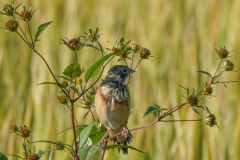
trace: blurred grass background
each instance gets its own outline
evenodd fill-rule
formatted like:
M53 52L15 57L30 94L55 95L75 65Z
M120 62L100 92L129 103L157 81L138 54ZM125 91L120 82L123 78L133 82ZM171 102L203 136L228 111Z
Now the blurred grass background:
M240 1L206 0L199 1L189 0L172 1L168 0L137 1L131 0L119 1L101 0L103 1L90 0L86 1L82 0L60 1L56 0L48 1L14 1L18 3L23 2L27 8L31 6L35 8L39 7L32 21L32 27L33 33L39 24L49 21L53 21L41 37L41 41L37 43L37 49L45 57L55 74L61 75L64 68L73 61L73 54L63 45L59 45L61 38L68 37L69 39L78 37L89 29L99 27L103 34L100 40L104 48L112 47L108 40L114 44L116 39L125 38L150 49L154 57L147 61L143 61L131 80L130 84L132 107L139 109L131 115L128 125L130 129L148 124L154 120L154 116L142 117L150 103L156 103L165 108L170 108L185 101L182 97L183 91L177 84L200 90L199 83L209 81L206 76L198 74L196 70L206 70L213 74L220 62L214 49L225 45L231 52L232 59L236 70L240 70L239 44L240 38L239 34L240 28L239 14L240 6ZM46 67L39 57L32 52L28 48L16 34L0 32L0 47L0 152L11 154L17 154L22 155L21 138L9 133L9 125L14 124L25 124L33 130L29 141L44 140L59 140L70 144L72 140L72 132L70 131L57 135L61 131L71 126L69 109L58 103L57 96L59 91L56 87L47 85L41 86L36 85L45 81L53 81ZM238 83L227 84L227 90L221 85L214 85L214 93L216 97L203 99L199 104L208 106L212 113L216 115L218 124L220 128L220 134L217 127L211 128L199 122L171 123L159 123L149 128L133 132L133 146L147 153L146 155L131 150L128 156L117 154L117 150L111 150L107 152L106 159L125 159L156 160L160 159L169 160L216 160L239 159L240 155L240 108L240 102L238 98L240 86ZM97 59L97 53L93 50L88 48L82 50L79 54L79 59L82 66L86 68ZM173 119L199 119L203 117L196 114L187 106L186 106L178 112L174 113ZM42 159L71 159L65 152L55 151L45 155ZM90 116L84 119L85 110L77 107L76 114L79 123L88 124L92 121ZM228 72L221 77L222 81L239 79L239 72ZM46 150L52 146L48 144L37 143L37 150ZM8 17L0 16L0 26L3 27L8 20ZM12 1L1 0L0 7ZM117 63L116 58L107 68Z

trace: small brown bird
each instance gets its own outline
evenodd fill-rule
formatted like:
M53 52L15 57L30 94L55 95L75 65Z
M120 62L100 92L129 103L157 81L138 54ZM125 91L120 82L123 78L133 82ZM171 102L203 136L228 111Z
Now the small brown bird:
M110 69L107 75L104 80L101 84L96 93L95 98L95 104L96 112L102 124L107 128L110 135L113 135L122 132L122 134L116 137L113 141L118 143L116 144L121 144L125 145L129 144L132 140L132 136L127 127L128 120L130 108L130 98L129 89L125 82L128 76L135 72L135 71L126 66L122 65L116 65ZM123 154L128 154L128 148L122 148Z

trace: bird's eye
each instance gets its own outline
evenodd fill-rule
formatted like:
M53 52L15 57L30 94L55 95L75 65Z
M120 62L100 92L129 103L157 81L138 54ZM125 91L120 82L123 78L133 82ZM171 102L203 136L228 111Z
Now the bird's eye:
M127 73L127 69L123 69L122 71L123 73Z

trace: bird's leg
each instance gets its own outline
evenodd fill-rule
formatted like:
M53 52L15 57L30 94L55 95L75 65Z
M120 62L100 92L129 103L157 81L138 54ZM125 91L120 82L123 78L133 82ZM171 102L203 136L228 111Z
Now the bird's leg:
M129 135L129 130L128 129L124 127L122 131L122 137L123 135L126 139Z
M99 143L99 145L104 145L104 142L103 142L106 137L108 136L109 132L109 130L107 130L107 131Z

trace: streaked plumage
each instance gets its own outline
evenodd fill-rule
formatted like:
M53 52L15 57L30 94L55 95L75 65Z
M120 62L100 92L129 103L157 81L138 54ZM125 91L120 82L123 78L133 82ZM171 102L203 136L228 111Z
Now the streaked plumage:
M126 66L120 65L116 65L110 69L107 75L104 80L101 84L95 96L95 106L97 114L101 122L108 130L111 136L112 135L122 132L123 130L127 130L128 132L127 125L130 108L130 96L128 86L124 83L127 78L130 74L134 72L135 71L131 69ZM132 141L132 136L130 132L129 132L126 137L122 135L118 136L113 140L119 144L127 145L128 144ZM122 148L124 154L127 154L128 152L127 148Z

